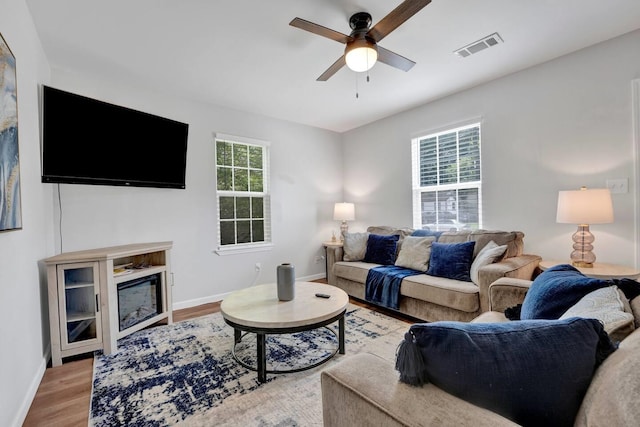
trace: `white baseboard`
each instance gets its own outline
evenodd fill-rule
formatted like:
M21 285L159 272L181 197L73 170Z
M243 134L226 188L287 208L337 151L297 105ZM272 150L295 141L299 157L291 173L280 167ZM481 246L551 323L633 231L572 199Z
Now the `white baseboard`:
M172 303L172 309L175 310L184 309L193 307L214 302L222 301L225 297L232 292L226 292L228 293L217 294L195 299ZM303 277L296 278L296 280L305 281L310 281L315 280L322 279L326 278L326 275L322 273Z
M229 291L228 293L218 294L200 298L184 301L178 302L174 302L172 305L173 310L185 309L209 303L216 302L223 300L225 296L231 293Z
M38 367L26 393L22 403L11 425L15 427L19 427L23 425L36 394L40 384L41 384L47 365L48 361L50 358L50 346L48 346L41 362Z

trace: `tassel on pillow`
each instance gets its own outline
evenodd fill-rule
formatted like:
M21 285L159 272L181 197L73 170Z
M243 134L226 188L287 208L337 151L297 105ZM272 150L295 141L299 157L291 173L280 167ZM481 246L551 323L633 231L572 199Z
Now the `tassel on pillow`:
M425 366L422 354L417 344L416 339L412 331L405 333L404 339L399 345L396 352L396 362L395 369L400 372L400 381L407 384L415 386L421 386L428 382L426 374Z

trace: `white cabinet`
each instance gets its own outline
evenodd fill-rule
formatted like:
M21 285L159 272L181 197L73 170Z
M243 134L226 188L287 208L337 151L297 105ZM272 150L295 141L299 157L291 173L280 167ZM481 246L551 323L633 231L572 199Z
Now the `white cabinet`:
M117 350L117 340L131 333L161 321L172 323L170 273L170 250L173 242L158 242L156 243L136 244L74 252L63 253L44 260L47 266L52 365L59 366L63 358L102 349L105 355Z

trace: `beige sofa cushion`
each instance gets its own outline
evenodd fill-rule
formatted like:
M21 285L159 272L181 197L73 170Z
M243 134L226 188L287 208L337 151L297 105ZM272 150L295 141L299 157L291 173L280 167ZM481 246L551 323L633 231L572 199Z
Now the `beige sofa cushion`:
M444 232L437 241L441 243L457 243L469 241L475 241L474 254L474 258L490 241L494 241L498 246L507 245L505 253L501 259L522 255L524 246L524 233L517 231L508 232L504 231L486 230L463 231Z
M395 234L399 235L401 239L412 234L414 230L409 228L397 228L386 226L371 226L367 228L367 232L372 234L383 235L395 235Z
M476 312L479 308L479 288L471 282L461 281L450 279L437 277L424 274L406 277L401 284L400 295L409 297L466 312Z
M509 232L505 231L475 230L470 233L469 240L475 241L474 256L488 243L493 240L498 246L507 245L506 252L502 258L508 258L518 256L523 253L524 242L523 241L524 235L522 232L514 231Z
M636 328L640 328L640 295L629 302L630 306L631 309L634 315L635 321L635 326Z
M324 370L321 375L321 379L324 427L415 426L466 426L483 427L516 426L516 424L491 411L481 408L447 393L432 384L428 384L420 388L407 385L398 381L398 372L394 370L392 361L367 353L361 353L346 357L337 364Z
M493 311L489 311L481 314L472 320L470 323L501 323L509 321L503 312Z
M574 425L578 427L595 426L636 426L640 417L640 405L638 405L638 397L640 393L640 329L637 329L622 342L617 350L607 358L597 370L587 391L575 421Z
M471 282L460 281L421 274L406 277L401 283L400 294L405 296L466 312L476 312L479 308L479 288ZM380 265L362 262L347 262L341 261L334 264L333 272L337 277L360 283L364 287L370 269Z
M338 277L353 281L364 284L366 280L369 270L374 267L378 267L380 265L362 262L349 262L341 261L335 263L333 269L334 274Z

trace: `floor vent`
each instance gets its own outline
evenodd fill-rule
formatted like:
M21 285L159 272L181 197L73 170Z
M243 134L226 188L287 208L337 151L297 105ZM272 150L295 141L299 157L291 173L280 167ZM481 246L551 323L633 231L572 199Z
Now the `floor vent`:
M503 41L499 34L496 32L479 40L474 42L454 51L455 54L462 58L466 57L503 42Z

